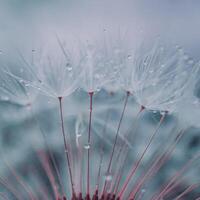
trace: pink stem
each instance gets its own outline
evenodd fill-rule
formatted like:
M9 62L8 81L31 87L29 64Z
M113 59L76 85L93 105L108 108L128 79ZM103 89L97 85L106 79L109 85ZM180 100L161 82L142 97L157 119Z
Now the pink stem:
M130 181L134 175L140 164L143 158L150 146L158 131L165 117L165 113L164 116L163 114L154 132L149 141L142 154L140 157L140 158L133 167L131 172L127 179L126 180L123 187L122 186L122 190L118 193L120 194L118 195L120 199L122 198L127 187Z
M72 171L70 159L69 150L67 143L65 132L64 123L63 114L62 101L62 97L60 97L58 98L59 102L60 116L61 123L61 127L62 133L64 144L66 159L69 172L71 187L72 193L72 197L75 193L73 179L72 175Z
M128 92L127 91L126 96L123 109L120 119L117 130L114 142L114 145L113 145L111 154L110 159L107 170L107 174L111 173L110 172L112 162L116 146L119 135L119 133L121 125L124 115L128 100L129 95L130 97L130 92ZM105 180L104 186L102 194L104 194L106 189L107 184L107 180Z
M89 120L88 135L88 146L89 144L87 151L87 195L91 194L90 193L90 147L91 143L90 145L91 139L91 132L92 116L93 100L93 94L94 94L93 92L89 92L90 100L90 113Z

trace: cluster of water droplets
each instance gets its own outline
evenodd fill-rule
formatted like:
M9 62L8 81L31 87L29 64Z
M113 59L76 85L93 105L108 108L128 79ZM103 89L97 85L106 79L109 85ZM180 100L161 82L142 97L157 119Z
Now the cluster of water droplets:
M6 74L20 83L23 87L35 89L44 95L56 98L70 96L77 88L81 88L88 92L98 92L103 88L111 92L121 90L129 91L134 95L137 102L149 110L172 111L176 110L177 104L185 99L188 89L193 90L189 85L191 82L191 76L199 66L195 64L191 57L184 53L184 51L180 46L172 47L165 46L157 42L149 48L142 46L134 49L129 47L126 43L121 42L110 42L104 39L103 41L93 42L88 41L82 45L75 51L71 51L60 44L58 50L46 49L46 51L32 51L32 59L24 58L21 54L21 61L18 73L8 70L7 68L3 70ZM6 88L6 90L13 90L13 85L6 87L1 82L1 88ZM3 95L2 100L11 97ZM27 90L28 97L31 93Z

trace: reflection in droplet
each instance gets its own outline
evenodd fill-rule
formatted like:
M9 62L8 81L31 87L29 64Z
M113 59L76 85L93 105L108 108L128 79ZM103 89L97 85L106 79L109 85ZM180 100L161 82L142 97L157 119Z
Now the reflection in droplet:
M86 150L90 149L91 145L89 144L85 144L84 147Z

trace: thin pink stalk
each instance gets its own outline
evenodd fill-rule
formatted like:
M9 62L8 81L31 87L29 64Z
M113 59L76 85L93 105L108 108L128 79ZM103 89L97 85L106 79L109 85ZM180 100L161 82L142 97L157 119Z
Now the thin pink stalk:
M189 168L187 167L190 167L192 163L200 157L199 153L197 156L195 156L184 165L181 169L181 170L178 171L169 182L160 193L153 198L155 200L159 200L159 198L163 197L163 196L172 184L174 184L179 177Z
M50 149L48 144L47 142L48 140L45 133L42 129L38 120L33 113L32 106L33 105L30 105L31 111L31 115L32 117L35 121L38 127L40 132L41 132L41 134L43 137L44 144L47 150L51 160L53 164L54 169L55 167L56 176L57 174L59 184L61 187L62 194L64 195L64 189L60 173L57 166L54 155L52 153L51 149Z
M120 199L123 197L124 193L125 192L128 185L130 181L134 175L140 165L141 162L143 158L150 146L153 140L158 132L159 129L165 117L165 113L161 118L153 134L149 140L149 141L142 154L140 157L140 158L133 167L130 174L127 178L124 184L124 185L118 195Z
M3 179L3 178L0 177L0 182L3 186L4 184L4 187L8 189L16 198L16 199L20 200L23 199L23 198L20 193L16 190L14 188L8 181Z
M147 172L141 177L139 179L136 183L134 189L129 196L131 198L129 199L134 199L142 186L147 179L151 177L161 168L163 164L167 161L171 154L174 150L177 144L183 136L184 132L182 131L177 137L175 142L171 145L170 145L168 149L153 162L153 164Z
M61 123L61 127L63 139L65 152L67 164L69 172L71 187L72 192L72 196L75 195L74 184L73 182L72 171L70 159L69 150L67 143L65 132L64 123L63 114L62 101L62 97L60 97L58 98L59 102L60 116Z
M92 116L93 100L93 94L94 94L93 92L89 92L90 102L90 112L89 110L90 114L89 119L88 136L88 146L89 144L87 151L87 195L91 194L90 193L90 153L91 137L91 130L92 120Z
M79 192L82 193L82 181L83 179L82 166L83 168L82 164L83 158L83 154L82 150L80 146L78 146L78 150L79 164L80 162L79 167L79 172L80 176L79 185Z
M53 189L55 198L57 199L61 196L58 191L56 182L51 168L49 164L49 162L47 156L46 157L45 153L41 152L39 152L37 153L44 169L50 181L52 188Z
M29 197L31 200L35 200L37 199L35 195L33 193L31 189L32 188L29 188L27 184L26 185L22 179L12 167L5 161L7 166L17 181L24 189L27 193Z
M5 200L10 200L8 198L4 193L0 192L0 196Z
M103 152L104 154L103 148L101 148L100 159L99 160L99 164L97 176L96 189L96 191L95 191L97 194L98 195L100 181L101 175L101 171L103 160Z
M128 101L129 95L130 97L130 92L126 92L126 96L125 100L124 105L120 119L117 129L117 130L114 142L112 149L112 150L108 166L107 170L107 174L111 173L110 172L111 167L113 158L115 151L115 147L116 149L117 142L119 135L119 133L121 125L124 115ZM107 184L107 180L105 180L105 181L102 194L103 196L105 193Z
M194 184L190 186L177 197L176 196L175 200L181 200L182 197L187 194L196 189L199 185L199 183L195 184Z
M120 164L118 165L118 169L116 165L115 170L116 171L112 170L111 169L112 178L113 179L109 181L109 184L107 184L106 193L109 193L110 194L112 190L112 187L113 189L116 182L116 178L117 180L118 175L120 172L121 167ZM116 155L116 159L114 163L120 163L123 165L122 158L121 158L123 150L123 144L119 149L118 153Z
M116 179L116 184L113 189L113 193L116 194L118 193L118 191L120 183L123 173L123 171L126 165L126 161L128 157L128 151L125 155L124 159L122 163L120 171Z

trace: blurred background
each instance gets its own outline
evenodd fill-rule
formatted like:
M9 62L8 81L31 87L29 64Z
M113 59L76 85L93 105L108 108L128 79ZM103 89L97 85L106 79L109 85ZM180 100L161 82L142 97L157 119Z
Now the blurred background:
M0 0L0 34L1 48L18 43L21 45L32 45L40 39L43 38L54 37L55 33L60 34L66 39L74 37L80 38L89 38L100 33L103 30L111 30L116 33L120 30L129 33L129 39L136 40L141 36L149 38L158 35L165 37L170 41L181 45L186 48L188 52L197 59L199 58L199 37L200 29L199 14L200 2L195 0L188 1L186 0L168 0L164 1L154 0L149 1L147 0L112 0L108 1L104 0L99 1L97 0L72 0L33 0Z
M190 0L109 0L0 0L0 56L13 60L12 56L16 49L21 49L23 53L30 52L36 47L51 43L57 35L71 45L78 40L88 40L98 38L103 34L116 35L123 33L133 44L143 40L148 41L155 37L160 36L170 44L182 46L189 55L197 62L200 57L200 1ZM31 111L29 106L12 103L5 99L1 99L0 104L0 152L1 156L0 171L0 176L12 180L12 184L20 191L22 186L16 182L11 169L16 170L20 177L36 191L43 187L51 197L52 189L38 158L36 152L40 150L46 152L49 148L55 157L58 167L61 172L64 186L68 184L66 177L66 167L63 160L63 142L60 133L60 126L58 105L56 101L40 95L34 100ZM111 149L122 109L125 94L121 91L113 94L102 91L94 97L93 145L97 147L92 159L99 157L99 144L105 145L106 159ZM139 107L131 96L120 133L121 140L126 142L130 150L126 168L130 169L131 163L138 158L138 154L148 141L149 136L159 121L160 113L145 112L139 121L139 127L135 136L128 138L123 136L136 120L136 117ZM165 164L160 173L144 188L146 196L156 190L160 184L164 182L189 159L200 150L200 134L199 123L196 127L187 127L185 135L177 146L169 162ZM65 124L69 133L69 138L72 144L76 145L76 127L81 125L81 131L86 135L88 120L89 96L79 89L74 95L64 101ZM174 141L183 124L179 122L176 116L168 116L160 130L160 134L155 140L139 171L142 173L150 164L149 162L158 149L163 148L168 140ZM190 169L182 183L183 188L189 184L199 180L199 165L195 164ZM109 110L108 131L102 135L102 133ZM200 192L198 187L187 200L195 199ZM0 191L7 191L3 185L1 180ZM14 199L13 195L8 195L9 199ZM26 191L22 195L26 199ZM38 193L38 199L43 195ZM126 178L126 169L124 176Z

